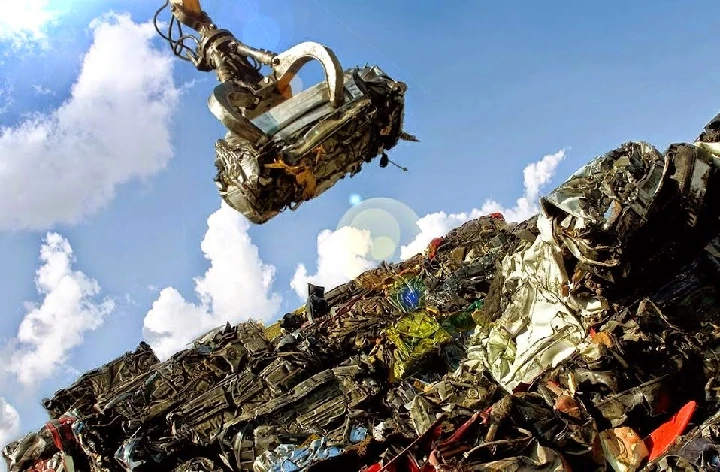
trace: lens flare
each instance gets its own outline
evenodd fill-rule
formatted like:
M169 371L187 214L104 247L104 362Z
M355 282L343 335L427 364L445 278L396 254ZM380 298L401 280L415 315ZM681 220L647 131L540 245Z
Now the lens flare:
M391 198L373 198L365 200L358 194L354 194L349 197L349 202L352 206L344 215L338 225L337 229L347 226L370 232L371 246L369 256L376 261L389 261L398 259L400 246L406 245L414 239L420 231L417 225L418 216L412 209L403 203Z

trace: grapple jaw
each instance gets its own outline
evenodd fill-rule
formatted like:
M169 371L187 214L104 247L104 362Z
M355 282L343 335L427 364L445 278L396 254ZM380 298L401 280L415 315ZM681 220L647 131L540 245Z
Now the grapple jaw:
M343 89L344 83L342 66L333 51L326 46L315 42L303 42L282 53L273 56L267 61L271 63L272 72L261 80L257 87L252 89L232 81L225 82L216 86L208 101L208 106L211 112L229 131L248 140L255 145L261 145L267 142L267 137L250 121L287 100L292 98L293 94L290 83L304 65L316 59L324 69L329 104L336 108L344 103Z

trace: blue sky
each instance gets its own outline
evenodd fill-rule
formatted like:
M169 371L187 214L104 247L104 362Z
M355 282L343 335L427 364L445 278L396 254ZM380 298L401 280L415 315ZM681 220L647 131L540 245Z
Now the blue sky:
M221 207L214 185L213 144L224 132L204 105L216 79L172 58L164 44L152 38L147 24L158 6L141 0L28 0L0 20L0 355L0 441L37 428L46 418L38 400L73 381L78 373L102 364L147 339L169 352L202 326L254 316L270 321L301 304L296 288L306 282L298 263L318 282L336 285L375 263L367 254L372 234L352 229L334 231L349 207L348 196L395 198L422 218L403 225L403 246L418 237L410 251L471 216L499 208L519 218L531 210L540 190L563 179L589 159L631 139L644 139L662 148L671 142L692 139L716 112L720 69L715 58L720 37L715 20L720 13L718 2L653 0L586 2L377 1L306 0L299 2L240 0L204 0L203 7L219 24L254 46L280 51L300 41L315 40L331 46L346 67L373 62L408 85L405 128L419 137L422 143L400 143L390 157L411 170L407 173L370 164L359 176L347 179L317 199L262 226L250 227L237 215ZM305 86L320 79L319 67L312 65L299 76ZM173 328L163 338L148 332L169 325ZM109 11L131 17L107 17Z

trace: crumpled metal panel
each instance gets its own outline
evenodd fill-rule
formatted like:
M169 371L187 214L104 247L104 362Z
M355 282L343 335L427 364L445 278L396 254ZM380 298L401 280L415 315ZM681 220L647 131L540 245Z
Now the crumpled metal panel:
M480 472L528 472L532 471L555 472L570 472L571 469L564 464L561 456L555 451L549 448L541 446L538 442L534 442L527 455L519 456L486 463L474 469Z
M670 247L672 232L687 239L691 246L694 231L702 231L706 238L711 217L699 222L709 212L707 192L716 192L713 183L718 177L719 153L706 143L672 145L663 156L651 145L641 142L630 142L611 152L592 161L547 196L541 199L543 214L553 219L553 235L559 246L571 252L582 270L606 282L615 283L631 274L631 264L641 252L670 261L672 253L681 249ZM574 281L584 277L580 272L572 274ZM635 273L641 268L633 267Z
M539 235L530 246L506 257L501 264L502 292L507 294L507 302L494 327L479 326L469 346L467 363L469 367L488 370L501 385L509 390L530 382L543 371L556 366L583 347L589 327L607 315L609 304L606 295L618 282L631 276L631 266L637 265L641 245L656 251L654 265L671 264L673 255L694 247L693 239L699 234L707 235L707 226L716 224L717 213L708 213L706 193L715 191L718 174L716 157L704 147L696 145L673 145L664 156L646 142L629 142L586 165L542 200L542 209L537 221ZM666 231L648 236L647 229L674 223L674 233ZM675 235L685 236L688 248L672 248Z
M49 459L40 460L27 469L27 472L74 472L72 458L61 452L58 452Z
M223 472L224 470L221 466L217 465L211 460L207 458L194 458L184 462L173 469L172 472Z
M620 265L623 247L627 240L627 233L642 226L667 174L669 162L652 145L642 142L630 142L603 156L597 158L572 175L567 181L541 200L544 212L550 218L558 214L555 219L554 232L559 244L568 249L579 261L592 267L613 268Z
M512 390L522 383L528 383L549 367L553 367L573 354L585 338L585 327L581 318L599 317L607 307L603 300L596 297L576 297L559 289L570 281L564 265L562 249L555 242L552 232L553 220L542 214L538 221L539 236L531 246L504 259L500 271L503 282L502 291L508 294L509 301L499 318L491 325L479 325L469 342L466 366L472 370L488 370L501 385L508 390Z
M385 334L393 346L392 352L393 356L391 381L398 381L406 376L414 365L443 344L449 342L452 338L440 325L435 319L423 311L407 315L397 321L392 327L387 329Z
M311 442L305 447L294 447L291 445L281 445L271 452L267 452L261 457L256 460L253 467L254 472L286 472L303 470L315 462L321 461L338 455L342 453L342 448L335 446L328 446L322 437Z

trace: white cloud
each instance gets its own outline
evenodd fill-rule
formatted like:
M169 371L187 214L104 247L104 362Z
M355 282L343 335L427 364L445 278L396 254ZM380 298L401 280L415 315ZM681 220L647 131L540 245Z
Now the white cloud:
M317 242L317 271L315 275L309 275L307 269L303 264L299 264L291 281L291 286L302 299L307 298L307 282L322 286L329 290L356 277L377 264L369 257L371 246L371 237L370 232L346 226L336 231L324 230L318 235Z
M45 95L43 96L51 95L55 95L55 92L49 88L42 85L37 84L33 84L32 87L38 95Z
M506 220L517 222L523 221L535 215L539 210L538 203L541 189L550 182L558 166L565 156L565 150L561 150L556 153L544 156L541 160L530 164L526 166L523 172L524 178L524 194L516 201L516 205L512 208L505 208L499 203L495 201L489 200L484 203L480 213L485 214L495 212L501 212L505 216Z
M419 218L416 223L420 231L413 241L406 245L401 247L400 254L401 259L405 260L425 250L428 245L433 239L444 235L452 229L468 221L488 213L483 210L474 209L469 213L448 214L444 212L438 212L429 214Z
M3 447L11 441L15 439L19 432L20 428L20 418L16 409L4 398L0 396L0 447Z
M35 282L38 294L44 297L39 305L27 303L28 312L21 321L16 338L12 342L14 350L5 369L9 373L14 375L21 384L28 387L33 386L52 375L66 362L69 352L75 347L82 343L85 332L97 329L115 306L111 300L95 301L101 289L98 283L80 271L72 270L75 260L71 246L67 240L57 233L48 233L41 247L40 254L41 266L37 269Z
M564 149L553 154L544 156L540 161L531 164L526 167L523 172L524 176L525 194L528 198L535 200L539 198L541 189L550 182L555 173L560 162L564 159L566 150Z
M272 290L276 268L261 261L258 249L252 242L248 234L249 224L243 216L223 203L221 207L208 218L208 229L200 246L211 266L204 275L195 279L195 291L200 303L189 302L173 287L163 288L144 320L144 335L159 357L165 359L177 351L186 347L189 342L202 333L227 322L234 324L247 319L269 320L278 312L282 298Z
M9 111L13 103L13 95L14 89L13 85L9 82L5 80L0 83L0 114L4 114Z
M56 20L59 13L49 9L49 0L0 0L0 35L0 41L9 42L13 47L20 48L35 44L46 45L46 36L45 29L48 24Z
M561 150L556 153L544 156L541 160L530 164L523 170L524 180L524 193L522 197L518 198L514 207L506 208L494 200L486 200L480 209L473 209L470 213L447 214L443 212L429 214L419 219L417 224L420 229L418 236L408 245L401 247L401 259L407 259L425 250L428 244L435 238L443 236L451 230L472 219L495 212L501 212L507 221L516 222L522 221L531 217L539 211L538 204L541 189L550 182L559 164L565 156L565 150Z
M151 176L164 168L172 156L169 126L180 92L172 80L173 58L150 45L156 33L151 23L136 24L126 15L108 15L91 23L94 41L84 58L80 74L72 89L70 98L58 109L49 114L38 114L11 128L0 129L0 223L0 229L43 229L58 223L72 224L97 211L113 197L117 186L133 179ZM25 3L12 0L11 5Z
M199 84L203 84L209 81L207 77L203 77L201 78L194 78L183 83L181 87L181 91L186 92L191 90L197 86Z

